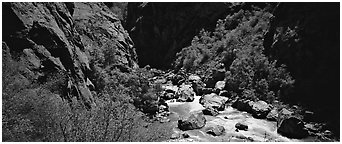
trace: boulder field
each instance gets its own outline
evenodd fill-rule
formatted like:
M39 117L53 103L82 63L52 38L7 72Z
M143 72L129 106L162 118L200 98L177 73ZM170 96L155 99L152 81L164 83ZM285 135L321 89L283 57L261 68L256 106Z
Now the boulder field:
M161 83L163 90L161 99L165 98L165 101L168 106L168 110L169 115L164 115L170 120L164 124L170 124L174 126L174 134L170 137L171 141L250 141L295 141L299 142L304 141L314 141L315 137L322 134L322 130L315 129L313 124L304 121L303 116L299 115L292 109L273 105L261 100L243 99L221 96L213 92L208 94L196 92L193 87L201 82L202 78L194 74L178 73L169 72L154 78L154 82L160 82L160 79L168 79ZM217 89L215 88L209 88L204 84L200 89ZM183 83L173 83L174 79ZM219 85L223 82L218 80L216 85ZM227 90L221 89L218 93ZM186 136L182 135L186 132ZM167 96L169 94L172 96Z

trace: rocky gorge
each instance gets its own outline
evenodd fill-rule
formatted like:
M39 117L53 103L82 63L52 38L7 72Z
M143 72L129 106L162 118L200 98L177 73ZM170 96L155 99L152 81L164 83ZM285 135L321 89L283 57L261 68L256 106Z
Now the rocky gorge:
M165 99L167 109L158 112L156 117L160 117L165 113L162 123L173 125L174 132L171 136L169 141L173 142L177 141L190 142L190 141L209 142L272 142L307 142L320 141L324 139L329 139L329 131L323 130L321 124L304 121L311 115L298 115L299 110L294 107L287 107L283 105L274 106L261 100L257 101L236 98L230 95L222 95L224 90L220 90L220 85L221 81L217 81L214 88L199 87L201 88L193 89L202 83L202 78L194 74L175 74L171 72L153 78L155 82L162 85L163 90L161 94L161 99ZM179 80L184 82L178 85L171 82L179 77L183 78ZM203 91L206 88L208 92L200 94L199 91Z
M228 3L140 3L64 2L4 2L2 6L2 81L3 118L2 125L2 141L11 141L149 141L188 142L192 141L207 142L278 142L339 141L339 126L338 67L339 3L257 3L240 2Z

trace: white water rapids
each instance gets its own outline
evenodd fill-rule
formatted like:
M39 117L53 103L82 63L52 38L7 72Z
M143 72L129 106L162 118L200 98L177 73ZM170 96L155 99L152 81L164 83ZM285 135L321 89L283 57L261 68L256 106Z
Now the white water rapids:
M266 142L264 141L283 142L298 142L307 141L309 140L295 139L290 139L283 136L277 133L276 126L276 122L273 122L261 119L257 119L253 117L248 113L239 111L229 106L230 107L226 107L224 111L220 111L220 114L216 116L212 116L204 115L207 121L205 127L198 129L185 131L191 136L185 140L188 141L213 142L221 142L226 141L239 142L248 141L248 139L252 139L255 141ZM177 120L183 117L187 117L192 113L200 112L204 108L199 102L200 96L195 96L194 102L173 102L169 101L167 102L169 106L171 114L170 116L171 124L174 125L173 132L182 132L177 127ZM214 126L212 125L222 125L225 129L225 134L218 136L213 136L205 132L206 127ZM241 130L237 132L235 130L235 124L239 122L244 123L248 125L248 131L243 131ZM177 141L185 141L183 140L174 140Z

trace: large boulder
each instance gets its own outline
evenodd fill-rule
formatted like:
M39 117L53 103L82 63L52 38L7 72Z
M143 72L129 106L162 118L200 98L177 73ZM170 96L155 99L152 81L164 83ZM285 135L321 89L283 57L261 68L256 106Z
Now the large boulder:
M201 79L198 75L192 74L188 77L188 81L193 82L197 82L201 81Z
M180 133L176 132L177 133L173 133L170 138L171 139L176 139L185 138L189 138L190 136L188 133L184 132Z
M179 133L173 133L170 137L170 139L179 139L181 136L181 134Z
M248 125L247 125L243 123L239 122L235 124L235 128L239 129L237 130L242 130L247 131L248 129Z
M227 82L223 81L217 81L215 85L215 88L221 90L223 90L225 86L225 83Z
M213 88L214 88L217 82L219 81L223 81L225 77L225 73L226 73L225 69L213 69L210 75L208 75L204 80L205 85L206 83L206 87Z
M183 102L192 102L194 100L194 96L196 95L194 91L193 90L192 86L190 85L182 84L184 85L181 85L177 93L176 92L176 97L178 97L178 101Z
M206 131L205 129L206 133L210 134L214 136L219 136L223 134L224 134L225 130L225 128L223 126L219 125L214 125L216 126L211 126L207 128L206 127Z
M237 109L241 111L245 111L249 113L253 112L252 111L252 109L254 102L250 100L244 99L238 99L234 101L232 105L232 107Z
M177 99L175 98L177 98L175 94L174 93L170 93L164 92L163 94L162 92L161 98L165 100Z
M219 92L219 96L222 96L230 98L231 97L230 93L226 90L223 90Z
M153 83L164 84L168 83L167 82L166 78L160 77L158 79L158 77L152 81L154 82Z
M278 116L278 112L277 109L274 109L272 110L267 114L266 119L270 121L277 121Z
M204 106L202 107L208 108L206 107L210 107L216 109L220 111L223 111L225 108L225 104L228 99L228 98L220 96L216 95L218 94L212 93L210 94L208 94L201 97L199 102Z
M277 132L282 135L291 138L304 138L308 136L309 134L307 130L304 125L303 121L298 117L293 114L294 113L284 108L279 112L279 114L277 122Z
M217 116L219 114L218 110L212 107L206 107L206 108L202 110L202 111L204 115Z
M184 131L188 130L199 129L205 126L206 122L206 118L203 115L203 113L195 113L197 114L192 114L187 118L179 120L178 121L178 128Z
M184 77L178 74L174 74L171 78L172 84L176 85L180 85L181 84L185 81Z
M166 93L171 93L175 94L178 90L179 88L177 86L169 85L163 85L162 88Z
M200 95L204 95L214 93L219 94L220 92L220 90L219 89L211 88L207 88L202 86L202 87L197 88L198 92L197 94Z
M264 101L259 100L259 101L253 103L252 108L252 116L256 118L260 118L261 119L266 118L267 114L271 111L271 106Z
M202 88L206 87L205 86L205 85L202 81L198 81L190 80L189 81L191 84L193 88L195 93L198 95L203 95Z

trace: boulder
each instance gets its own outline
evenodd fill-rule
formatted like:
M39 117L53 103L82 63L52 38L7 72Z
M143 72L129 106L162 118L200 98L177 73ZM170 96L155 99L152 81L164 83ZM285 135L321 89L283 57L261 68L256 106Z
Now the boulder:
M177 86L169 85L163 85L162 88L166 93L171 93L175 94L178 90L179 88Z
M174 75L173 71L171 71L169 72L164 75L168 81L171 81L175 74Z
M267 114L266 119L270 121L277 121L278 115L278 111L275 109L272 110Z
M188 133L184 132L182 134L181 132L181 137L184 138L189 138L190 136Z
M218 110L211 107L208 107L202 110L202 111L204 115L217 116L219 114Z
M201 78L197 75L191 74L188 78L189 81L192 82L197 82L201 81Z
M282 135L291 138L304 138L308 136L309 134L307 130L305 129L304 128L304 124L301 120L296 117L285 117L287 118L283 118L278 124L278 127L277 132Z
M223 90L225 86L225 83L227 82L223 81L217 81L215 85L215 88L221 90Z
M252 111L252 107L254 103L253 101L244 99L237 99L237 100L233 102L232 107L237 109L241 111L245 111L249 113L253 112Z
M178 120L178 127L179 129L184 131L188 130L199 129L205 126L206 122L206 118L203 115L203 113L197 113L195 114L191 114L188 118L184 119Z
M183 76L176 74L172 76L171 79L172 83L175 85L179 85L183 83L185 81Z
M176 139L185 138L189 138L190 136L188 133L184 132L182 133L173 133L170 138L171 139Z
M318 133L320 131L321 127L317 125L310 123L306 124L303 126L309 131L313 133Z
M163 117L165 118L161 118L160 121L159 119L160 123L165 123L170 122L170 119Z
M290 111L284 108L279 112L279 114L277 122L277 132L282 135L291 138L304 138L308 136L309 134L307 130L306 128L305 130L304 124L302 120L296 116L293 115L293 112Z
M222 90L219 92L219 96L228 97L229 99L230 95L229 92L226 90Z
M214 93L219 94L220 90L218 89L211 88L199 87L198 89L198 93L196 94L201 95L202 95Z
M155 83L163 84L167 83L167 82L166 78L157 78L159 79L155 79L154 82Z
M169 107L166 103L166 105L159 105L158 109L160 109L158 111L160 112L169 111Z
M248 130L248 126L245 124L238 122L237 124L236 122L235 128L239 129L237 130L242 130L247 131Z
M225 128L224 127L219 125L214 125L216 126L213 126L206 128L205 132L214 136L219 136L223 134L224 134L225 130Z
M163 93L161 98L165 100L169 100L177 98L175 94L173 93L169 93L165 92Z
M264 101L259 100L259 101L253 103L252 108L252 116L256 118L260 118L261 119L266 118L267 114L271 111L271 106Z
M284 108L280 110L279 114L284 115L292 115L293 113L293 112L285 108Z
M202 81L190 81L195 93L198 95L202 95L203 94L201 90L202 90L203 87L204 89L205 85Z
M199 102L204 106L202 107L208 108L206 107L210 107L218 110L219 111L223 111L225 107L225 103L228 99L228 98L220 96L216 95L218 94L212 93L210 94L208 94L201 97Z
M181 135L179 134L181 133L173 133L170 138L171 139L179 139Z
M225 69L216 69L212 70L212 71L211 75L210 75L204 79L204 83L205 83L207 87L212 88L214 88L217 82L219 81L223 81L225 77L225 71L226 73Z
M176 92L176 97L178 97L178 101L183 102L192 102L194 100L194 96L196 95L191 85L182 84L179 89L177 93Z

